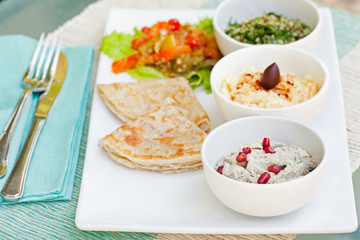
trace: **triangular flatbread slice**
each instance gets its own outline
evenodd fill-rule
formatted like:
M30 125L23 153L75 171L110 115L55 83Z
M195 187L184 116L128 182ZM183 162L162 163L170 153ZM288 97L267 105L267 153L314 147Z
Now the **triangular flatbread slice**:
M193 91L185 78L169 78L167 79L156 79L138 82L127 82L107 84L98 84L97 87L100 97L109 109L124 122L130 122L151 112L160 108L168 97L172 98L176 103L180 107L188 110L187 117L202 129L207 132L210 130L210 121L208 116L198 101Z
M133 162L126 158L119 156L114 152L109 152L112 150L107 150L109 154L113 160L114 160L118 163L132 169L138 169L150 171L159 172L166 174L180 173L188 171L192 171L197 170L202 168L202 163L197 161L195 163L183 164L175 164L167 166L151 165L144 165L136 163Z
M196 170L202 167L200 154L201 146L207 134L185 116L185 110L180 108L169 98L161 108L122 126L112 133L99 140L100 146L110 155L113 160L127 167L166 173L172 173Z

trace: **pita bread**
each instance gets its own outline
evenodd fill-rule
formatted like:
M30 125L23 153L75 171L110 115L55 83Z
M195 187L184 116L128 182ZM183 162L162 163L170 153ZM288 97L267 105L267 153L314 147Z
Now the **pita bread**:
M175 165L175 168L173 165L169 166L148 165L143 165L135 163L126 158L119 156L115 153L113 152L109 153L110 157L115 161L120 164L132 169L138 169L150 171L159 172L166 174L180 173L188 171L194 171L202 168L202 164L201 162L197 162L192 164L185 165L183 164Z
M127 123L135 120L140 117L144 116L149 113L160 108L168 97L172 98L176 103L180 107L188 110L187 117L197 125L204 131L208 132L210 129L210 121L208 116L198 101L193 91L185 78L169 78L167 79L156 79L138 82L128 82L108 84L98 84L97 87L100 97L108 108L123 121Z
M200 151L202 144L207 134L185 116L187 111L178 107L171 99L167 99L162 107L130 123L125 124L112 133L99 140L100 146L109 154L112 159L126 167L166 173L175 173L196 170L202 167Z

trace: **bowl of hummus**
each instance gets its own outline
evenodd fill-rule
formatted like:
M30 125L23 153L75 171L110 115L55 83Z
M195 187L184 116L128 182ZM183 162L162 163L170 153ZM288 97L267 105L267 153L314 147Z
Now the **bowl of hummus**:
M204 172L205 177L211 191L224 205L237 212L248 215L262 217L279 216L293 211L300 208L312 198L321 182L327 159L325 146L323 141L317 133L305 125L295 121L280 117L264 116L254 116L232 120L214 129L206 138L202 146L201 153Z
M214 67L211 73L210 80L212 90L218 107L224 118L229 121L238 118L242 117L259 115L264 116L277 116L289 118L306 124L311 122L316 116L321 109L325 100L327 94L329 78L329 74L326 66L318 57L306 51L297 48L274 45L261 45L237 50L223 57ZM278 72L278 79L274 81L274 64ZM264 83L264 79L270 79L270 87Z
M305 75L301 78L294 73L280 74L279 81L272 89L267 89L261 86L261 81L264 75L264 69L260 70L256 70L252 68L247 68L242 70L239 74L227 75L222 84L220 91L223 96L232 101L249 107L266 108L281 108L295 105L305 101L311 98L318 92L319 88L317 81L310 75Z

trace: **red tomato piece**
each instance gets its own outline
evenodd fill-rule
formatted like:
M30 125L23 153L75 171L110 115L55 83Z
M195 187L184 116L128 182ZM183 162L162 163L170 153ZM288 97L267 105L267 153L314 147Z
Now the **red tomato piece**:
M147 34L149 38L153 38L161 35L161 32L165 30L166 31L168 31L169 27L169 24L167 22L163 22L159 21L150 28L148 33Z
M139 50L137 49L143 44L148 41L148 39L141 36L134 38L131 42L131 48L135 50Z
M140 30L145 34L148 34L149 33L151 28L149 27L144 27Z
M192 53L191 49L189 45L180 45L170 48L166 49L161 51L156 55L155 60L160 61L167 62L171 60L176 57L178 57L183 54L188 53Z
M201 42L200 39L195 36L191 34L187 34L187 37L186 35L185 39L192 49L197 48L199 48L201 46Z
M139 56L138 54L134 54L115 61L112 64L112 71L116 74L123 72L134 67L137 63Z
M171 31L176 31L180 30L181 26L181 25L177 19L170 19L168 22L170 32Z

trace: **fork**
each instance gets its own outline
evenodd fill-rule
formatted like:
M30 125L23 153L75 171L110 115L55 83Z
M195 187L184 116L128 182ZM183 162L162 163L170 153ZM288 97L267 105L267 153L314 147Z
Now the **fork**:
M9 151L16 126L25 106L33 92L43 92L47 89L48 83L46 80L46 77L49 71L51 62L54 54L54 51L57 40L56 38L53 38L51 47L52 48L48 49L50 38L52 37L48 34L45 39L45 35L43 32L40 37L37 45L34 52L28 68L22 80L22 85L24 89L12 114L6 125L4 130L0 138L0 179L7 173L8 163Z

